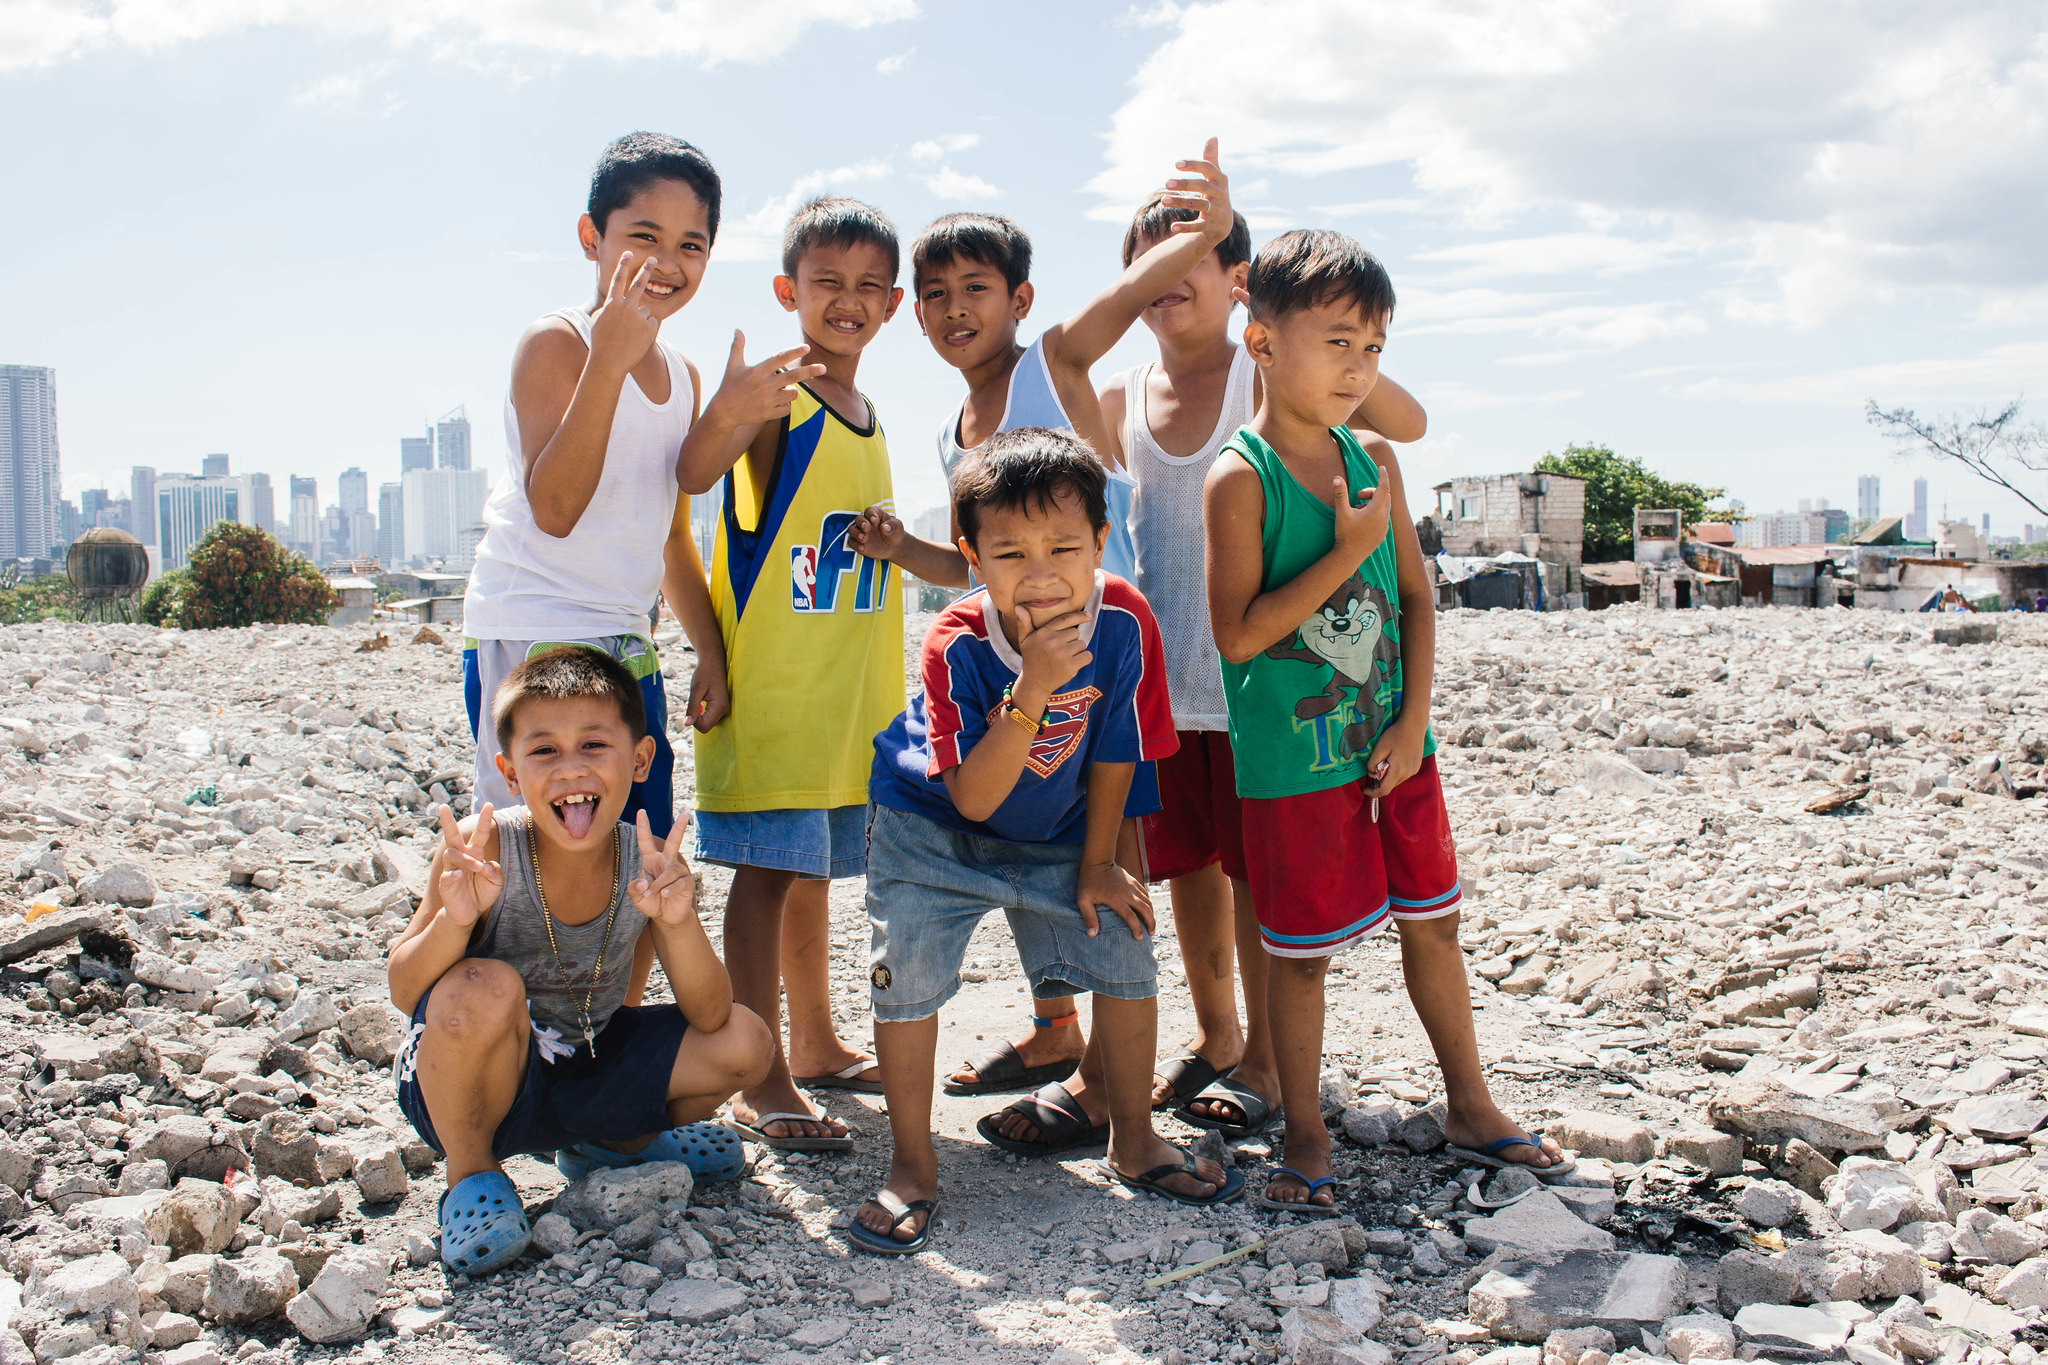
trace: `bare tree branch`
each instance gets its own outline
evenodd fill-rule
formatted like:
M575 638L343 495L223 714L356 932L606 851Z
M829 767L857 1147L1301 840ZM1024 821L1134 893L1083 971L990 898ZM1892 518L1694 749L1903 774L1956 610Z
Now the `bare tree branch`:
M2048 516L2048 506L2013 483L2000 466L2009 463L2031 472L2048 472L2048 426L2020 422L2023 397L2016 398L1995 412L1980 409L1974 417L1963 414L1927 419L1904 407L1885 411L1872 399L1866 403L1866 419L1886 435L1905 445L1959 463L1981 478L2009 492L2036 511Z

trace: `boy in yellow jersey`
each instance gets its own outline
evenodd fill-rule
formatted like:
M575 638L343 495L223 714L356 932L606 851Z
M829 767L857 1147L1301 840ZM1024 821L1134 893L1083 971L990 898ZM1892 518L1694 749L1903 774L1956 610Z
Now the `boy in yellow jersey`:
M724 508L711 570L712 601L724 641L731 712L722 724L696 736L698 859L736 868L725 917L725 947L737 999L774 1024L786 988L790 1012L789 1044L760 1083L734 1098L735 1123L757 1141L788 1151L846 1151L853 1145L844 1125L812 1108L798 1085L880 1091L874 1059L847 1047L834 1033L829 1001L829 881L865 874L867 791L873 739L905 706L903 606L892 564L857 554L846 534L867 507L893 505L890 465L878 418L854 382L861 353L901 304L899 239L882 212L851 199L830 196L802 205L787 226L776 298L800 319L811 363L798 365L803 349L748 367L737 334L724 380L682 448L682 483L697 493L724 479Z

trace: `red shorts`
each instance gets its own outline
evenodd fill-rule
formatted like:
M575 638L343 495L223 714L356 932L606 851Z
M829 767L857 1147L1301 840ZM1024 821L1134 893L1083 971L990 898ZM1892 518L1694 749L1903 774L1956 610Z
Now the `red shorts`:
M1178 751L1157 763L1161 810L1143 818L1142 829L1148 879L1166 881L1192 874L1220 860L1225 875L1242 880L1247 876L1241 799L1236 792L1233 756L1227 731L1181 731Z
M1329 956L1379 931L1390 920L1425 920L1456 913L1462 900L1454 848L1435 758L1430 756L1413 775L1375 805L1360 782L1288 797L1244 799L1242 819L1251 891L1265 947L1272 955L1303 958Z

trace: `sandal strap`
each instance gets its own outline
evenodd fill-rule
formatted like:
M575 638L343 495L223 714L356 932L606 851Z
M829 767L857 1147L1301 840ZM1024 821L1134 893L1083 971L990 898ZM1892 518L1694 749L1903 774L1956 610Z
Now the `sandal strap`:
M1153 1168L1138 1176L1123 1176L1118 1173L1122 1178L1142 1184L1155 1184L1173 1175L1184 1174L1199 1181L1197 1159L1193 1154L1183 1152L1183 1160L1178 1163L1167 1163Z
M906 1203L885 1188L866 1201L880 1207L892 1217L891 1232L901 1226L904 1222L920 1213L935 1214L937 1203L936 1199L920 1199Z
M1327 1186L1334 1186L1338 1183L1333 1175L1312 1179L1292 1167L1281 1166L1276 1168L1276 1175L1285 1175L1293 1177L1305 1186L1311 1197L1320 1189Z

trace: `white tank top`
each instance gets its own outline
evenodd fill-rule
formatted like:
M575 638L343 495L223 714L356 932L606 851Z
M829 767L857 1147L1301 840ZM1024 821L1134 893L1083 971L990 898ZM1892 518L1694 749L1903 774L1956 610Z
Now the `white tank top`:
M1177 730L1228 731L1218 648L1214 643L1207 597L1203 489L1211 464L1231 436L1252 418L1255 364L1243 347L1237 347L1229 370L1218 423L1205 444L1193 454L1178 457L1165 452L1152 437L1145 412L1146 391L1153 364L1140 365L1125 374L1126 411L1123 436L1127 467L1137 486L1132 500L1131 529L1136 559L1136 585L1152 607L1162 633L1171 706Z
M1010 379L1004 415L996 429L1000 432L1027 427L1041 427L1072 432L1073 426L1053 386L1044 357L1041 338L1035 339L1018 360ZM1136 568L1128 523L1134 485L1128 473L1110 466L1104 459L1108 479L1105 491L1110 532L1104 551L1102 570L1132 581ZM938 432L938 451L948 482L961 459L981 447L963 448L957 440L965 403Z
M517 640L584 639L648 631L648 614L660 592L666 544L677 504L676 460L693 411L694 397L688 369L679 353L657 342L668 367L671 391L665 403L653 404L629 374L622 385L597 490L569 535L557 539L538 528L526 495L524 461L516 411L508 394L505 415L509 455L507 473L485 505L484 528L464 603L464 634L472 638ZM578 308L550 313L571 323L588 347L592 319Z

